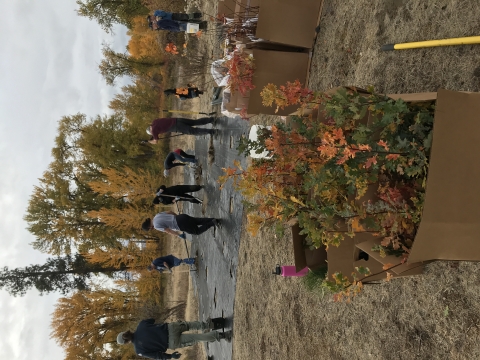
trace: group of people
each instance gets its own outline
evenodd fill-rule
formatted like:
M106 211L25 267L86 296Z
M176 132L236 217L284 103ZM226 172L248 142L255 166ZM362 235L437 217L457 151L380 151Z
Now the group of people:
M177 214L171 211L165 211L155 215L153 219L147 218L142 224L142 230L147 231L154 229L174 235L186 240L186 234L199 235L211 228L221 226L220 219L210 218L200 218L194 217L184 214ZM207 117L196 120L181 118L159 118L154 120L146 130L147 134L152 136L150 143L154 144L158 143L159 135L168 132L176 132L184 134L197 135L202 135L209 134L213 135L218 132L214 129L196 128L197 125L215 124L216 118L212 117ZM169 187L162 185L156 191L153 203L165 205L175 204L179 201L186 201L200 205L201 201L188 193L200 191L204 187L199 185L177 185ZM164 162L164 176L168 177L172 168L189 164L195 168L198 161L194 155L189 155L181 149L176 149L168 154Z
M167 349L174 350L193 345L199 342L211 342L224 340L231 341L232 331L224 331L225 320L222 316L218 318L209 318L206 322L198 321L189 322L181 321L169 323L160 323L156 324L154 319L148 319L141 321L134 332L129 330L119 333L117 337L117 343L121 345L132 343L137 354L151 359L179 359L182 355L176 351L167 354ZM197 235L201 234L212 227L220 225L220 220L212 218L197 218L184 214L177 214L170 211L166 211L157 214L152 221L149 217L142 223L142 230L147 231L154 229L178 236L182 239L186 239L185 233ZM169 187L163 185L158 188L153 203L170 204L180 200L198 203L200 201L187 193L201 190L204 186L196 185L177 185ZM147 269L151 271L157 271L161 273L167 271L171 273L173 268L185 264L190 266L195 264L196 259L192 257L181 259L173 255L167 255L154 259ZM192 330L209 331L205 333L185 333Z
M140 321L135 331L123 331L116 336L118 345L133 344L136 354L142 356L152 359L180 359L181 355L177 350L170 354L166 350L174 350L195 344L199 342L210 342L223 340L231 341L232 337L232 331L223 331L225 324L225 320L222 316L217 318L208 318L207 321L180 321L169 323L160 323L156 324L154 319L148 319ZM156 270L160 272L168 271L171 272L173 267L183 264L191 265L195 263L195 258L180 259L172 255L169 255L157 258L147 267L149 271ZM185 333L192 330L200 330L207 333Z
M154 319L147 319L140 322L134 332L129 330L119 333L117 337L117 343L121 345L133 343L136 354L153 359L179 359L182 355L176 351L169 354L167 350L174 350L192 345L198 342L210 342L224 340L231 341L232 331L223 331L225 324L225 318L209 318L206 322L198 321L191 322L183 321L156 324ZM221 227L221 220L214 218L199 218L170 211L166 211L156 214L153 219L147 218L142 224L142 229L146 231L157 230L186 239L186 234L199 235L214 227ZM174 132L191 135L217 135L216 129L196 128L200 125L215 124L216 118L212 117L208 117L195 120L180 118L157 118L147 127L146 132L151 136L150 143L155 145L159 139L159 135L169 132ZM154 14L147 17L149 27L154 30L185 31L188 22L207 23L201 21L202 13L183 14L157 10ZM171 205L183 200L196 204L201 204L200 200L190 194L205 188L199 185L176 185L168 187L162 184L156 191L153 201L154 204ZM172 255L155 258L148 267L148 271L172 272L172 268L185 264L190 266L195 264L196 259L191 257L182 259ZM164 162L164 176L168 177L172 168L189 164L194 168L198 162L194 155L189 155L181 149L176 149L168 154ZM174 95L183 100L197 97L204 93L193 85L189 83L186 88L164 90L166 95ZM185 333L191 330L209 331L205 333Z
M154 359L179 359L182 355L176 351L167 354L167 350L174 350L193 345L198 342L231 341L232 337L232 330L224 331L225 320L222 316L217 318L209 318L205 321L195 321L191 322L183 321L156 324L154 319L147 319L140 322L134 332L129 330L119 333L117 337L117 343L121 345L133 343L136 355ZM166 211L157 214L152 221L149 217L142 223L142 230L147 231L154 229L178 236L182 239L186 239L185 233L196 235L202 234L212 227L220 225L220 220L213 218L200 218L192 217L186 214L177 214L170 211ZM177 185L169 187L162 185L157 190L153 203L170 204L180 200L198 203L200 201L187 193L201 190L204 186L194 185ZM185 264L190 266L195 264L196 259L192 257L181 259L173 255L167 255L154 259L147 269L151 271L157 271L161 273L167 271L171 273L173 268ZM203 333L185 333L192 330L201 330Z

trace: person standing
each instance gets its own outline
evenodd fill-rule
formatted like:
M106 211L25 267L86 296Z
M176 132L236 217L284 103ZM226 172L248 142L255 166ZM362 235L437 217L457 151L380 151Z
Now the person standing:
M217 227L221 226L220 219L210 218L202 218L192 217L186 214L181 214L177 215L176 213L169 211L165 211L157 214L153 219L147 218L142 224L142 229L145 231L149 231L153 229L171 234L179 237L186 240L186 233L194 235L199 235L205 232L213 226Z
M200 12L186 13L174 13L161 10L156 10L153 15L155 18L155 20L159 20L164 19L179 21L193 22L197 21L202 17L202 13ZM149 17L148 18L149 20L153 20Z
M204 93L203 91L198 89L198 87L197 87L192 84L187 84L187 87L180 88L176 88L164 90L164 92L167 96L170 95L174 95L181 100L193 99L194 98L198 97Z
M194 167L197 162L197 160L194 155L190 155L186 153L181 149L178 148L168 154L164 162L164 176L167 177L169 176L169 170L177 166L185 166L187 162L188 163L193 164ZM175 163L175 161L180 161L180 163Z
M226 320L222 318L216 318L203 322L197 321L191 322L181 321L169 323L162 323L156 324L154 319L141 320L134 333L129 330L121 332L117 335L117 343L121 345L132 343L137 355L153 359L161 360L172 359L180 359L181 354L176 351L171 354L166 353L167 350L173 350L193 345L199 342L214 342L223 339L230 342L232 337L232 332L228 331L224 332L212 331L206 333L194 334L190 333L186 334L183 333L192 330L211 330L222 329Z
M199 29L203 30L207 30L208 25L206 21L181 21L172 19L160 18L161 17L152 19L149 15L147 18L149 28L153 30L164 30L172 32L186 32L188 23L191 22L198 23Z
M197 204L202 203L198 199L187 193L196 192L204 188L200 185L176 185L168 187L162 185L156 190L156 195L153 201L153 204L159 204L168 205L173 204L179 201L186 201Z
M166 270L172 273L171 269L182 264L191 265L195 264L195 258L190 258L180 259L172 255L166 255L168 256L159 257L153 260L151 264L147 268L149 271L156 270L161 273Z
M146 132L154 138L148 142L156 144L158 140L158 135L169 132L175 132L184 134L189 135L204 135L208 134L213 135L217 132L213 129L198 128L194 126L198 126L212 124L216 121L214 117L206 117L196 120L189 119L183 118L159 118L154 120L148 128L147 126Z

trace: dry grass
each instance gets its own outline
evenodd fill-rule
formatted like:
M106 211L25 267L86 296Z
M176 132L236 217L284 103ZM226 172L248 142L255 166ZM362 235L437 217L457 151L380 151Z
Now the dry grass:
M278 239L272 231L267 229L254 238L243 232L240 246L235 307L234 336L234 360L257 359L363 359L480 359L480 287L479 263L455 262L439 262L428 265L423 276L394 280L389 283L367 286L362 294L350 304L333 302L330 296L323 298L306 291L300 279L279 277L271 274L276 263L288 265L294 262L290 235ZM401 51L383 53L379 51L381 45L388 43L476 35L480 34L478 2L474 1L448 0L423 1L417 0L349 0L325 0L320 32L316 43L309 86L314 89L327 89L340 85L375 86L378 91L392 93L434 91L440 87L456 90L480 91L480 46L470 46Z
M289 236L277 239L270 229L253 238L244 233L241 242L235 308L234 337L234 359L339 359L480 359L479 329L480 324L479 263L440 262L429 265L424 276L393 280L389 283L366 286L364 292L350 304L333 302L330 296L323 298L308 292L298 278L283 278L271 274L277 262L281 264L293 264L293 253Z
M479 9L477 0L433 0L429 1L413 0L325 0L313 59L309 86L314 89L325 89L342 85L355 85L359 86L374 85L379 92L393 93L435 91L440 87L455 90L476 91L480 90L480 46L476 45L383 52L379 48L384 44L480 35Z

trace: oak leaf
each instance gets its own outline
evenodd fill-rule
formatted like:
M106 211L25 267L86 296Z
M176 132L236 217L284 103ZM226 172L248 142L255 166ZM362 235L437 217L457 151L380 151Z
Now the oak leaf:
M368 159L367 160L364 166L366 169L370 168L373 164L377 164L377 155L374 156Z

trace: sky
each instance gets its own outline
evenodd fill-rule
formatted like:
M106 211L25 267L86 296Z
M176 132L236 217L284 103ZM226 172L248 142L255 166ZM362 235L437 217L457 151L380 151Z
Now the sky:
M124 52L128 40L125 27L118 26L114 29L115 35L105 33L96 23L76 14L76 0L16 0L12 1L0 1L0 46L1 50L0 63L0 232L0 268L7 266L11 268L44 262L46 255L32 249L30 244L35 239L26 229L27 224L23 219L30 194L51 161L50 151L54 144L57 122L62 116L83 113L90 117L100 114L109 113L108 103L129 79L124 79L114 87L107 86L97 69L101 59L102 42L109 43L116 51ZM50 337L50 317L58 294L40 296L34 288L25 297L11 297L5 290L0 290L0 322L3 330L0 339L0 358L9 360L44 359L55 360L65 358L62 350Z

